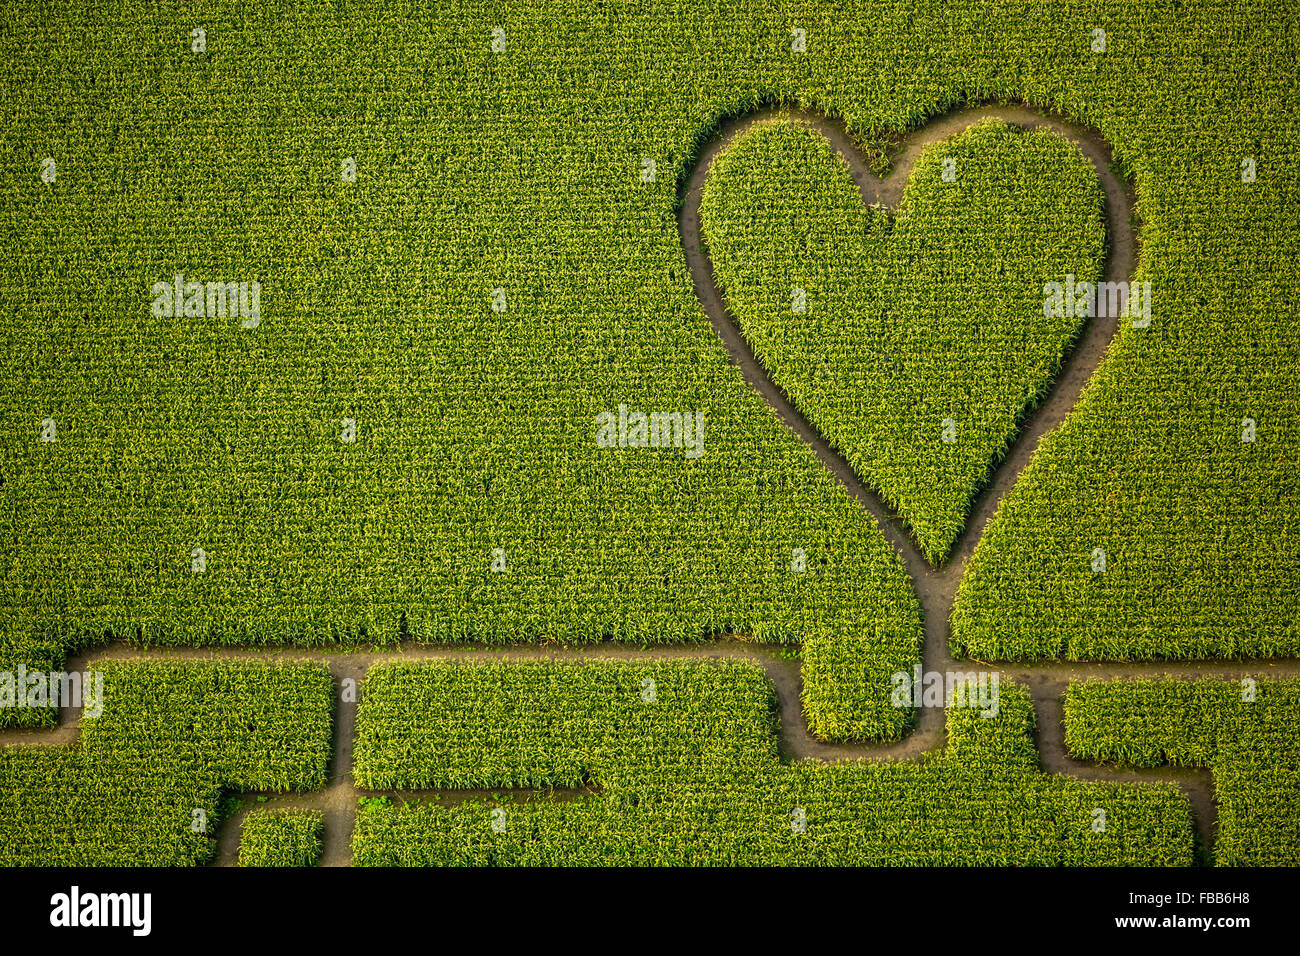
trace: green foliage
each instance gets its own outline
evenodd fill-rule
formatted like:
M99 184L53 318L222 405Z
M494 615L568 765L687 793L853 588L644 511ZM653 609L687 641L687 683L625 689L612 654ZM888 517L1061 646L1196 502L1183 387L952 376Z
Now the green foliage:
M701 224L719 285L748 342L777 384L909 525L930 560L942 559L963 528L970 500L998 461L1024 413L1049 386L1082 319L1044 316L1044 283L1098 279L1105 242L1104 199L1094 170L1072 145L1051 132L1019 130L993 119L925 149L910 174L897 215L866 207L845 163L821 134L799 123L779 120L760 124L740 136L714 163L702 197ZM797 313L791 291L797 287L806 294ZM946 162L955 181L942 179Z
M277 810L254 810L245 818L239 849L239 865L266 867L314 867L319 861L323 828L323 815L317 811L294 809Z
M1300 725L1300 680L1260 681L1252 688L1237 682L1207 679L1194 681L1166 679L1147 681L1072 681L1065 699L1065 741L1072 754L1083 759L1114 761L1144 767L1165 764L1208 768L1213 772L1220 820L1214 861L1219 865L1294 866L1300 864L1300 742L1295 731Z
M105 704L99 718L83 717L80 741L70 746L18 745L0 748L0 865L114 865L159 866L189 865L209 860L214 850L223 789L270 791L309 790L323 786L330 753L332 690L330 674L324 666L306 663L109 661L103 664ZM193 832L197 809L206 816L206 832Z
M665 37L672 9L647 9L617 28L574 9L461 6L453 16L404 4L318 2L236 16L201 2L179 18L139 1L15 9L0 90L0 131L8 144L0 173L0 388L0 571L11 599L0 605L0 635L40 628L65 647L101 641L106 633L151 644L393 644L397 639L670 643L741 632L762 641L804 641L903 620L919 632L919 616L900 569L878 531L733 371L694 299L673 222L674 182L693 140L733 98L733 83L719 76L700 113L660 71L663 43L696 62L696 27ZM704 457L597 448L594 416L617 406L704 413ZM259 279L263 320L251 331L234 319L153 316L151 286L179 272L194 280ZM640 101L638 123L606 125L611 109L609 55L619 64L618 85ZM208 53L190 54L189 29L208 23ZM811 571L797 579L789 570L791 548L805 548ZM642 153L660 158L657 182L640 183ZM37 175L44 156L58 159L58 180L46 185ZM490 52L491 27L507 29L508 54ZM43 417L58 421L58 443L38 440ZM492 548L504 549L510 572L491 574ZM342 419L356 419L357 443L339 441ZM341 182L342 158L357 159L357 182ZM207 551L207 572L190 573L193 548ZM506 289L507 312L490 311L495 287ZM750 45L749 30L728 27L729 42Z
M454 15L407 2L317 0L239 12L205 0L184 8L125 2L10 4L0 86L0 490L0 645L67 648L113 635L156 643L393 643L405 628L423 640L686 641L729 631L779 641L833 641L807 676L816 726L838 734L901 726L852 680L876 680L913 650L919 613L875 528L730 368L692 292L673 218L683 171L718 118L779 99L836 114L870 144L965 100L1024 100L1101 128L1139 187L1144 273L1158 289L1151 329L1124 331L1082 407L1047 444L992 526L963 590L956 640L980 656L1170 656L1297 651L1297 428L1293 379L1300 263L1291 10L1288 0L1161 5L1112 0L770 4L736 0L711 8L676 0L603 8L463 2ZM590 422L616 403L706 412L706 454L698 460L597 450ZM151 315L150 285L179 271L199 280L258 278L264 285L262 325ZM1111 547L1116 573L1098 582L1077 572L1096 545ZM1261 422L1257 445L1231 442L1245 414ZM1237 174L1241 156L1258 158L1260 179L1247 189ZM208 53L189 52L189 29L208 23ZM790 548L807 549L810 574L788 574ZM201 545L211 558L206 575L189 574L189 555ZM510 575L488 573L491 548L506 549ZM808 53L790 53L791 24L807 28ZM44 416L58 420L57 444L36 439ZM358 420L356 445L337 441L342 418ZM1110 34L1106 55L1089 50L1097 23ZM509 311L490 312L491 289L507 289ZM356 157L358 181L342 183L339 162ZM44 157L59 162L54 184L38 178ZM495 25L507 30L505 54L488 46ZM657 160L656 182L639 181L645 156Z
M14 685L16 702L18 692L17 680L24 667L28 673L33 671L46 675L62 670L64 658L63 649L59 645L30 640L0 642L0 675L11 675ZM0 728L33 728L51 727L56 723L57 715L55 709L44 707L0 707Z
M354 862L362 865L861 864L1188 864L1192 842L1188 805L1174 787L1083 783L1041 773L1033 750L1033 708L1025 690L1003 683L998 717L985 719L974 710L951 710L949 752L920 762L782 763L778 753L772 688L759 668L740 662L435 664L377 665L367 675L358 716L354 776L367 788L518 788L599 787L598 796L494 805L480 800L455 806L410 802L359 814L353 840ZM1092 810L1107 809L1107 832L1092 832ZM802 808L805 832L794 825Z
M857 635L838 635L808 642L805 646L802 667L802 700L805 716L814 735L825 740L890 740L900 738L913 723L914 714L911 708L896 708L890 704L891 676L898 672L910 673L921 652L921 637L900 622L891 627L888 620L873 622Z
M1120 4L1100 16L1114 42L1080 85L1099 81L1117 92L1078 113L1095 116L1135 180L1142 227L1140 277L1154 286L1150 328L1123 327L1078 406L1057 432L1047 436L982 538L963 580L953 618L954 649L984 660L1075 660L1300 656L1300 468L1296 468L1300 435L1295 372L1300 346L1300 208L1296 86L1284 78L1283 52L1296 32L1292 6L1254 2L1178 8ZM1105 573L1092 573L1089 556L1099 547L1109 555ZM1132 113L1117 111L1118 87L1128 86ZM1256 161L1256 181L1243 183L1242 162ZM1255 441L1242 441L1246 418L1256 421Z

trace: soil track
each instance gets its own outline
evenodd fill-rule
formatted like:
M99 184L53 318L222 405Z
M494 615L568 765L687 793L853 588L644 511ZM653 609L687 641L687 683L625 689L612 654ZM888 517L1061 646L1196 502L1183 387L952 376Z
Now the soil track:
M787 397L756 358L722 296L701 234L699 211L705 183L714 160L737 137L757 124L780 116L801 122L821 133L847 165L866 206L898 207L912 169L923 150L989 117L1026 129L1049 130L1072 142L1093 167L1105 192L1107 251L1102 277L1109 282L1129 281L1137 267L1139 251L1133 194L1112 170L1113 150L1097 130L1018 106L984 106L955 110L902 137L887 178L878 177L841 122L801 110L773 107L726 120L701 150L685 186L678 217L679 230L695 289L713 327L745 379L873 517L902 560L922 606L924 622L923 666L927 670L968 670L949 653L950 617L957 590L971 555L998 506L1031 459L1042 438L1061 423L1076 404L1119 329L1119 318L1107 314L1089 319L1043 399L1022 418L1020 429L973 503L964 528L943 566L931 566L904 524ZM999 667L999 672L1029 686L1035 704L1039 757L1047 770L1083 779L1130 782L1160 780L1176 783L1190 799L1203 861L1208 863L1218 822L1210 772L1167 767L1157 771L1126 771L1071 760L1064 746L1061 697L1071 677L1220 676L1233 678L1300 673L1295 661L1247 662L1241 667L1150 664L1128 665L1056 665ZM910 757L942 748L946 737L944 709L920 708L915 732L898 744L869 748L825 745L812 739L803 720L795 731L783 704L785 742L802 755L822 757L875 756Z
M941 568L929 565L904 526L776 386L751 351L720 295L699 228L699 204L712 161L735 137L759 122L781 115L806 123L823 134L847 163L865 203L895 207L921 149L961 131L982 118L996 117L1021 127L1052 130L1075 143L1097 172L1106 198L1108 249L1104 279L1125 282L1136 267L1138 250L1133 223L1133 197L1111 170L1111 149L1098 132L1017 106L966 108L946 114L902 138L888 178L877 178L840 122L794 109L765 109L723 122L700 150L684 188L678 216L681 239L696 292L714 328L746 380L874 518L902 559L925 613L923 660L925 670L970 670L969 662L954 660L948 651L949 619L958 584L984 528L1046 434L1068 416L1118 330L1115 318L1091 319L1066 358L1049 393L1023 420L1020 430L973 506L964 531ZM915 732L891 744L826 743L810 734L801 706L802 679L798 663L781 657L779 648L727 638L716 643L645 648L621 645L417 646L374 652L288 648L163 648L144 652L119 642L69 659L68 670L84 670L100 660L144 657L313 660L326 662L337 684L350 677L360 685L371 664L400 660L519 661L523 660L742 659L762 665L780 701L781 752L789 759L907 759L943 749L946 740L945 713L941 708L920 708ZM1210 772L1176 768L1126 770L1071 760L1064 747L1061 696L1071 678L1268 677L1300 675L1300 660L1223 663L1045 663L1033 666L998 666L999 674L1029 687L1037 716L1036 741L1044 769L1084 780L1131 783L1172 782L1188 797L1196 825L1201 863L1209 862L1218 820ZM265 805L310 807L324 811L323 865L348 865L358 797L363 795L351 777L356 704L338 702L329 782L322 792L270 796ZM59 727L42 731L0 730L0 744L73 744L79 735L80 713L72 708L61 711ZM229 865L235 860L244 809L227 822L219 838L217 863ZM456 800L487 792L429 793L405 791L393 798Z

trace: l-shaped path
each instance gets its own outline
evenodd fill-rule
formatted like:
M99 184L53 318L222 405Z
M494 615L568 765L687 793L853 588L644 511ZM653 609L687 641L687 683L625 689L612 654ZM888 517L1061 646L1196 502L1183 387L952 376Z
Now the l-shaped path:
M352 679L363 695L365 675L372 665L402 661L451 660L477 663L549 660L745 660L761 666L773 684L779 706L781 751L786 758L825 761L852 759L908 759L942 749L947 733L916 733L891 744L828 743L812 736L801 705L802 677L799 662L782 656L780 647L727 638L719 642L646 648L609 643L586 646L524 645L404 645L388 650L334 650L263 647L166 647L143 651L120 641L68 658L68 671L85 671L112 659L320 661L330 669L336 689L333 749L325 789L301 793L267 794L267 806L312 808L324 814L323 865L346 866L351 864L351 841L359 797L373 794L357 787L351 775L357 703L342 701L342 681ZM999 667L999 674L1027 685L1035 703L1037 744L1044 770L1084 780L1115 783L1172 782L1188 796L1206 862L1212 847L1216 817L1210 772L1184 768L1125 770L1073 760L1064 747L1061 699L1069 680L1088 677L1141 679L1165 676L1233 679L1300 675L1300 660L1209 665L1146 663L1127 664L1051 663L1035 666ZM43 730L0 730L0 744L72 745L79 739L81 725L80 708L61 708L58 727ZM215 863L235 864L244 810L222 826ZM473 793L403 791L384 794L396 800L436 799L452 803Z

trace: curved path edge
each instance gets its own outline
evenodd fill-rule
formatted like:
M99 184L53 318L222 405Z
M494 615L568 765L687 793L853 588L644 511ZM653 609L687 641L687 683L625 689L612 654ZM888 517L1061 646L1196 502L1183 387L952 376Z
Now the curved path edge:
M990 477L973 498L963 529L942 566L931 566L900 517L797 408L756 357L721 293L701 229L700 210L704 187L715 159L737 138L757 124L779 118L802 123L822 134L846 165L865 205L897 209L914 165L925 148L961 132L983 119L995 118L1026 130L1048 130L1071 142L1094 169L1104 193L1107 247L1101 278L1110 283L1130 280L1140 260L1134 194L1113 171L1114 150L1098 130L1019 105L964 106L926 121L900 138L886 178L878 177L841 120L786 105L768 107L723 120L699 150L679 196L678 227L695 291L716 334L746 381L872 517L901 560L922 608L924 630L922 668L946 671L960 664L950 655L951 615L957 590L971 556L1001 502L1035 454L1042 439L1068 418L1119 331L1120 318L1106 314L1090 318L1064 355L1056 375L1036 405L1023 411L1016 434L990 465ZM1040 763L1049 771L1082 779L1116 781L1160 780L1177 784L1189 799L1203 856L1210 855L1218 823L1211 773L1168 767L1156 772L1131 772L1074 761L1065 750L1061 698L1071 677L1248 676L1300 672L1294 661L1227 669L1153 664L1130 666L1005 667L998 670L1027 684L1034 702ZM865 750L801 740L802 750L822 756L915 757L944 747L947 719L943 708L920 708L913 733L902 741Z

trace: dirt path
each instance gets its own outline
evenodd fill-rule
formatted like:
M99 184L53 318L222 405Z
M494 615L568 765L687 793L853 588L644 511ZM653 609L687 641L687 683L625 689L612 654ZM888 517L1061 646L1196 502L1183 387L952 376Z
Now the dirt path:
M728 639L715 643L644 648L611 644L584 646L520 645L494 646L409 646L383 651L248 647L193 648L173 647L144 651L119 642L68 659L68 671L83 671L105 661L147 659L195 660L230 659L322 662L329 668L336 684L336 729L326 788L306 793L268 794L265 804L255 802L256 794L244 794L245 806L222 825L215 863L234 866L243 820L249 810L261 807L294 807L318 809L324 814L323 865L350 866L351 840L359 796L384 795L396 800L437 800L446 804L489 795L488 791L407 791L374 793L357 788L351 774L357 704L341 702L342 680L352 678L360 689L365 674L372 665L397 661L452 660L474 662L561 660L744 660L761 666L774 686L780 710L780 749L785 758L827 761L850 759L906 759L943 748L946 734L918 732L891 744L826 743L809 732L801 704L802 681L799 661L781 657L781 647ZM1003 678L1014 679L1030 687L1037 716L1037 743L1044 769L1080 779L1120 783L1174 782L1190 799L1202 850L1202 862L1208 862L1216 816L1210 772L1175 768L1124 770L1075 761L1065 752L1060 700L1069 679L1088 677L1259 677L1300 675L1300 660L1217 665L1138 663L1129 665L1067 663L997 668ZM81 716L79 708L60 709L58 726L45 730L0 730L0 744L74 745L80 734Z
M988 521L1033 454L1041 438L1069 415L1119 327L1114 318L1092 319L1065 360L1048 396L1029 416L986 487L975 500L965 529L943 567L929 566L905 527L779 390L756 359L725 306L700 239L698 206L712 161L734 138L757 122L782 114L806 123L823 133L847 163L866 203L895 206L921 149L992 116L1021 126L1052 130L1074 142L1096 171L1105 191L1109 248L1105 269L1107 281L1127 281L1137 264L1137 241L1132 224L1133 198L1110 169L1111 149L1096 132L1019 107L984 107L952 112L903 137L888 179L876 178L841 123L795 110L764 110L724 122L703 148L686 185L678 217L682 242L697 294L713 326L745 378L877 522L908 570L924 612L924 669L969 671L971 662L954 660L948 652L949 619L958 583ZM349 677L359 686L371 664L401 660L522 661L534 660L739 659L759 664L772 682L780 705L781 751L788 759L909 759L944 748L946 715L942 708L920 708L915 732L891 744L840 744L818 741L809 731L801 706L802 679L799 662L782 658L778 647L728 639L716 643L645 648L621 645L404 646L376 652L287 648L165 648L143 651L116 643L69 659L67 670L84 670L101 660L145 657L308 660L326 662L338 686ZM1123 770L1071 760L1064 746L1061 697L1071 678L1268 677L1300 675L1300 660L1224 663L1044 663L1033 666L998 666L1000 676L1026 684L1034 700L1040 761L1047 771L1085 780L1133 783L1174 782L1189 798L1198 834L1200 862L1208 863L1218 823L1211 773L1184 769ZM351 774L356 705L336 698L336 731L327 787L319 792L270 796L265 806L313 807L325 813L323 865L350 865L350 840L360 795ZM58 727L42 731L0 730L0 744L73 744L79 735L81 713L71 708L61 711ZM228 866L235 861L243 817L252 804L227 821L219 838L217 862ZM452 801L475 795L405 791L392 798Z
M699 210L705 182L714 160L738 136L758 123L780 116L802 122L821 133L847 165L865 204L896 208L912 169L924 149L986 118L998 118L1023 128L1049 130L1074 143L1095 170L1105 195L1108 246L1103 278L1110 282L1128 281L1138 266L1133 194L1112 171L1113 150L1097 131L1020 106L985 106L953 111L902 137L887 178L878 177L841 122L803 111L769 108L724 121L702 149L686 183L677 221L695 290L714 329L745 378L790 429L811 447L849 493L872 515L906 567L922 607L924 619L923 663L926 670L968 670L949 654L950 617L957 589L972 553L999 504L1032 457L1042 437L1060 424L1075 406L1119 329L1119 320L1112 316L1090 318L1041 403L1028 414L990 479L974 501L964 529L943 566L930 566L906 527L783 393L754 355L720 293L700 228ZM1035 703L1039 754L1046 770L1083 779L1111 781L1167 780L1176 783L1190 799L1204 862L1208 862L1217 826L1217 812L1210 772L1167 768L1156 771L1124 771L1071 760L1064 746L1061 697L1071 677L1220 676L1235 678L1300 673L1296 661L1268 661L1227 668L1179 664L1095 665L1088 664L999 667L999 672L1028 684ZM791 724L792 713L782 704L785 742L802 755L821 757L849 756L910 757L942 748L946 737L946 714L941 708L921 708L915 732L901 743L871 748L825 745L812 740L803 721Z

